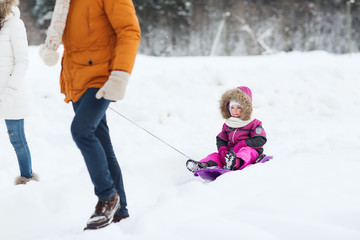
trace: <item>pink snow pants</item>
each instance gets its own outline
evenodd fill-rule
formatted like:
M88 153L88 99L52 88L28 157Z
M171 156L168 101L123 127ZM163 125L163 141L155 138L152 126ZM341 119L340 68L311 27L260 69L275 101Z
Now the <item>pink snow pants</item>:
M259 155L257 151L250 147L242 147L236 154L237 158L241 158L244 162L244 164L237 170L240 170L244 168L250 164L253 164L258 156ZM222 168L225 164L225 163L224 159L221 159L219 153L216 152L209 155L203 159L198 162L200 162L204 163L208 161L212 161L216 162L219 167ZM239 161L237 159L237 166L239 165Z

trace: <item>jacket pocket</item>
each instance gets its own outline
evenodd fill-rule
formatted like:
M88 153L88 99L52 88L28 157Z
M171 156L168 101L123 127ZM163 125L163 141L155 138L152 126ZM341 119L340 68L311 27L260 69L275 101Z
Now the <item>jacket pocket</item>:
M106 80L108 79L110 68L111 55L106 52L108 51L105 50L101 51L88 51L73 53L71 55L71 59L72 63L71 65L72 79L71 88L76 91L82 91L89 86L95 87L93 86L101 87Z
M99 50L89 51L89 50L78 52L73 52L71 55L71 60L76 63L80 65L87 66L91 66L99 64L102 64L106 62L110 62L111 58L111 53L106 50L107 49L101 49L103 50Z

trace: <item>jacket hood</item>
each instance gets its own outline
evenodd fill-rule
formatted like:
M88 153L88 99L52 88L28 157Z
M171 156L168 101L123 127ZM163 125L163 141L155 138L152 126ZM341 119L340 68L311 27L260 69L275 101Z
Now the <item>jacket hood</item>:
M234 89L231 89L225 92L222 96L220 100L220 111L224 119L228 119L232 116L231 115L229 111L229 103L231 100L235 100L241 104L242 108L240 119L246 121L250 119L253 110L252 103L252 95L251 90L247 87L242 86Z

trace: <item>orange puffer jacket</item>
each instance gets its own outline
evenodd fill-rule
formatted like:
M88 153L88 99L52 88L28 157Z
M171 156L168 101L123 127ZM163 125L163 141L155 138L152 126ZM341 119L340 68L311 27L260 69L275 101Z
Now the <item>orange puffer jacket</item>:
M77 102L88 88L101 88L107 80L112 70L122 70L131 73L140 41L140 28L133 4L131 0L71 0L67 21L62 40L64 47L64 52L62 60L62 69L60 78L61 92L65 94L65 101Z

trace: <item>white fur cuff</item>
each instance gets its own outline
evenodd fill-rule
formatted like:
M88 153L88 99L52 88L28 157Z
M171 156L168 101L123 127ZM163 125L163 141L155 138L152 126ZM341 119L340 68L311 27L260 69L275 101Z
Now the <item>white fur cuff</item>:
M59 58L59 53L53 50L46 48L45 44L41 44L40 47L39 52L40 56L43 60L45 64L49 66L53 66L58 62Z

